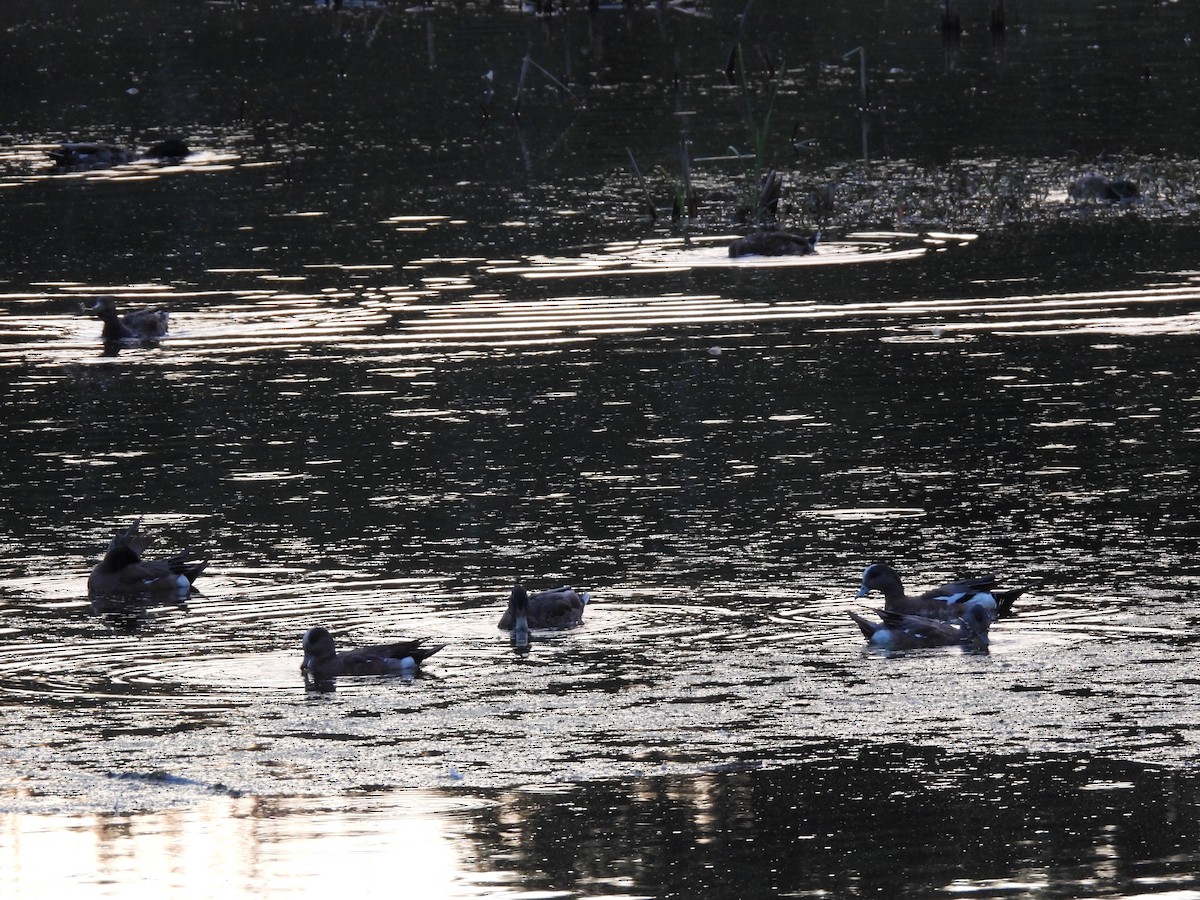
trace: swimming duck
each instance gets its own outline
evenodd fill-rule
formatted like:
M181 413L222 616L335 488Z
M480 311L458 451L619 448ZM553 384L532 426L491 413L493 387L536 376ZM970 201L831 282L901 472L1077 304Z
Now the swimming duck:
M191 592L193 583L206 568L208 561L189 561L187 550L163 560L145 560L142 555L151 539L138 532L141 521L140 517L131 526L115 535L110 542L103 559L93 569L87 582L90 597L123 596L128 597L148 594L171 595L180 600L185 599Z
M140 155L135 151L116 144L97 142L64 142L47 152L58 171L74 171L109 168L130 163L138 159ZM152 144L140 158L172 161L180 159L190 154L190 148L183 140L176 138L167 138Z
M85 306L84 310L100 318L104 324L101 338L106 342L155 340L166 335L168 328L168 311L162 307L148 307L134 310L123 315L118 314L115 301L111 296L98 297L91 306Z
M1095 200L1113 203L1129 203L1140 198L1140 191L1136 183L1123 179L1110 179L1097 173L1089 172L1077 179L1068 186L1068 196L1075 200Z
M59 170L74 170L107 168L128 163L137 157L133 151L119 145L99 142L63 142L55 149L48 151L49 156Z
M885 596L885 611L937 619L948 620L960 617L966 608L978 607L987 611L992 619L1008 614L1015 600L1026 591L1024 587L1000 591L993 588L997 580L994 574L948 583L914 596L905 595L899 575L892 567L882 563L875 563L864 569L861 586L855 597L862 598L875 589Z
M587 593L577 593L570 585L529 595L524 587L518 583L513 589L508 602L508 606L498 625L499 629L514 631L514 642L521 636L522 621L525 632L530 628L569 628L581 624L584 608L590 598Z
M518 585L511 594L505 616L512 615L511 636L512 644L518 648L529 648L531 639L530 629L527 616L529 599L526 591ZM501 628L505 619L502 617Z
M421 646L423 639L414 639L383 645L374 645L337 653L334 640L328 629L318 626L309 629L301 636L304 656L300 671L313 678L324 679L342 676L413 674L419 669L422 662L444 647L445 645Z
M738 257L749 255L774 256L797 255L807 255L815 252L820 235L805 236L775 229L763 229L733 241L729 247L729 257Z
M191 149L182 139L171 137L159 141L151 145L143 154L144 158L164 160L168 161L181 159L191 154Z
M882 620L874 623L850 610L849 614L857 624L870 645L878 648L896 650L918 649L959 645L978 645L984 647L989 645L988 630L993 619L982 606L974 606L963 610L962 617L950 621L877 610Z

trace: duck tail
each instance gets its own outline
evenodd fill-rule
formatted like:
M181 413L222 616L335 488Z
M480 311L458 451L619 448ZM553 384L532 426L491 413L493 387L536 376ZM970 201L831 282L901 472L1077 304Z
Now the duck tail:
M847 611L851 618L856 622L865 638L869 641L878 629L878 625L868 620L852 611Z
M185 577L190 584L194 583L199 576L205 571L208 565L208 559L201 562L187 566L181 574Z
M131 561L135 562L141 559L142 554L150 542L150 538L137 532L142 520L140 516L127 528L122 531L118 531L110 541L105 553L105 560L115 563L126 564Z
M419 664L430 657L435 654L446 646L445 644L436 644L427 646L419 646L414 649L411 655Z
M1029 587L1021 587L1012 589L1000 591L991 591L992 596L996 599L998 615L1001 617L1009 615L1016 600L1030 589Z
M168 559L168 563L172 572L185 578L190 586L203 573L209 564L209 560L190 561L190 548Z

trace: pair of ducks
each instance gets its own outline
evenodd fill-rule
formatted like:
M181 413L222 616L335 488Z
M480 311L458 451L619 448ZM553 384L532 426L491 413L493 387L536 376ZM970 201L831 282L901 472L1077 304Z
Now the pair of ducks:
M120 145L94 141L64 142L47 152L57 171L64 172L109 168L130 163L139 159L150 159L164 161L177 161L189 155L191 151L187 144L179 138L168 138L151 144L143 154Z
M112 538L101 561L91 571L88 581L89 594L94 601L150 597L182 603L190 596L195 581L207 568L208 560L193 561L188 550L163 559L146 559L144 554L151 540L140 532L141 518ZM424 645L422 638L338 652L332 635L327 628L319 626L307 630L302 637L304 657L301 667L306 676L316 679L327 679L340 676L410 674L445 645ZM515 646L528 646L531 628L563 629L580 625L589 595L564 587L529 595L522 585L516 585L498 627L512 632Z
M326 628L319 626L310 629L302 635L303 661L300 668L309 678L326 679L338 676L367 675L412 675L422 663L445 645L422 646L421 639L364 647L338 653L332 634ZM511 632L514 646L524 648L530 646L530 628L563 629L580 625L589 595L567 586L529 595L523 586L515 585L498 627Z
M864 597L874 590L884 595L885 607L877 611L881 621L873 622L851 611L850 615L872 647L900 650L959 645L987 647L990 641L988 631L995 620L1009 613L1015 601L1027 588L996 590L996 576L990 575L948 583L914 596L906 594L898 573L885 563L875 563L865 568L857 597Z

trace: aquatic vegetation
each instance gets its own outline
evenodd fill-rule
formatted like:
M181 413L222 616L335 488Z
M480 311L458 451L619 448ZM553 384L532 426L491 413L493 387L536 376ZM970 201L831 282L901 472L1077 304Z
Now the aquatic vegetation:
M1091 167L1063 160L977 159L936 166L901 160L835 164L819 171L784 171L778 176L784 185L777 204L780 223L797 230L851 230L863 228L903 228L963 230L985 232L1071 220L1136 216L1142 219L1174 219L1195 215L1200 206L1200 179L1193 161L1183 159L1161 160L1130 159L1097 161L1095 166L1128 173L1128 181L1137 186L1141 196L1122 203L1107 203L1070 196L1069 187ZM751 192L713 170L695 172L698 202L694 224L697 228L727 230L729 221L742 221Z

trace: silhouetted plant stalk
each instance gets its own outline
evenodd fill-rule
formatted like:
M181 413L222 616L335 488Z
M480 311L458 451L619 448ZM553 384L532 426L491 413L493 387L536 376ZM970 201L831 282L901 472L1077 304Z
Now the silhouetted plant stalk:
M953 0L944 0L944 7L941 25L943 34L947 36L954 37L961 35L962 31L961 20L958 12L953 3Z
M727 82L731 85L737 83L739 71L745 73L744 60L741 50L750 10L753 4L753 0L748 0L737 20L738 27L733 46L728 56L725 71Z
M864 47L860 45L842 55L843 62L856 54L859 59L860 103L859 109L862 146L862 154L861 158L864 163L869 162L869 124L868 120L869 106L869 88L866 52Z
M527 51L523 59L514 99L514 115L519 116L523 94L530 69L535 69L543 75L574 103L575 98L570 88L534 60Z
M519 117L522 97L531 59L527 51L523 58L521 69L519 75L514 98L514 114Z
M1005 4L1004 0L998 0L997 6L991 10L990 29L994 35L999 35L1005 33L1007 26Z
M652 221L657 222L657 211L650 192L644 179L632 150L628 147L625 147L635 175L641 188L643 196L643 204Z
M752 149L752 165L744 171L744 188L735 212L737 218L760 224L775 217L782 188L782 177L768 166L769 141L773 114L778 93L778 85L774 78L774 66L770 65L769 79L771 83L765 110L760 121L756 115L753 99L745 78L741 80L745 122ZM741 71L745 72L743 44L739 42L736 49ZM733 150L739 158L744 158L743 153Z
M673 221L677 223L683 218L690 219L696 217L698 210L698 202L692 182L689 151L686 138L680 138L680 158L682 182L677 188L673 206Z
M853 56L857 55L859 59L860 101L860 108L865 111L869 105L869 84L867 68L867 60L865 48L861 45L843 54L842 60L847 61Z

